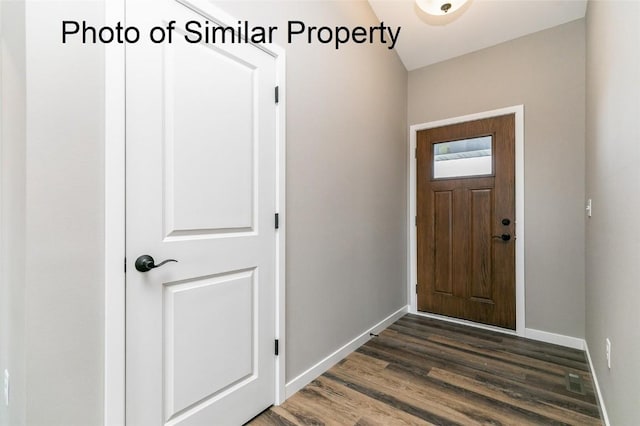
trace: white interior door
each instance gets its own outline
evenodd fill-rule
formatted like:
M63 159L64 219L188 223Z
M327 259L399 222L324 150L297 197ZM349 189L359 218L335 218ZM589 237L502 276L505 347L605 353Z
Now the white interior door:
M185 1L161 0L127 0L127 24L141 28L141 41L126 47L126 244L127 262L126 285L126 416L128 425L239 425L274 403L275 383L275 269L276 107L273 95L276 78L275 58L251 44L186 43L182 25L191 20L213 23L217 18ZM152 26L166 26L171 19L177 21L172 43L149 43L145 34ZM135 261L141 255L151 255L157 264L169 258L178 260L144 272L137 271Z

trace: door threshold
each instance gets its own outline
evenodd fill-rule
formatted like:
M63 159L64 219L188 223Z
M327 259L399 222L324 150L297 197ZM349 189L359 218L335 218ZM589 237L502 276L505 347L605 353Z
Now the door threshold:
M496 332L509 335L516 336L525 337L517 333L517 331L500 327L479 323L468 320L461 319L442 315L419 311L417 310L411 313L420 316L439 320L443 321L472 327Z

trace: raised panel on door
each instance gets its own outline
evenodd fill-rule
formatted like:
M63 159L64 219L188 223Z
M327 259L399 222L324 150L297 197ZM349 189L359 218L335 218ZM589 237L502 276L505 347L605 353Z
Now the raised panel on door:
M254 230L256 195L255 189L257 136L255 121L257 117L256 66L213 45L189 44L178 39L172 45L164 45L165 158L166 214L167 236L200 235Z
M214 276L202 277L163 284L164 289L164 339L165 421L169 421L184 410L200 403L213 403L225 391L255 377L257 364L256 348L258 324L256 297L258 278L256 270L245 270L226 273ZM229 324L233 326L220 327L220 324Z
M489 188L487 189L475 189L470 191L470 231L469 236L471 248L469 254L471 267L470 271L471 289L470 296L480 301L492 303L492 298L493 294L492 289L493 285L492 260L493 256L492 231L493 205L493 190Z
M449 295L453 294L453 273L452 269L453 265L453 195L452 191L438 191L433 193L434 215L434 246L433 250L434 254L433 274L434 286L436 292Z

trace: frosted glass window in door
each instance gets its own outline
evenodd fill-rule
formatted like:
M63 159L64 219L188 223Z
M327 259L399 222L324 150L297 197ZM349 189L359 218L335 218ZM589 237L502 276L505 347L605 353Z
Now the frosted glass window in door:
M492 166L492 136L481 137L447 142L437 143L432 146L434 150L433 175L434 179L490 175L493 173Z

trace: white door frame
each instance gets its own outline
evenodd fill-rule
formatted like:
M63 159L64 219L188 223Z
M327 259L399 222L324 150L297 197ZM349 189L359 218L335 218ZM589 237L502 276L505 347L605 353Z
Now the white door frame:
M105 205L105 266L104 277L105 287L104 398L104 425L125 425L125 277L124 268L125 246L125 45L109 44L105 46ZM276 233L276 278L276 327L275 334L279 342L279 354L276 358L275 405L282 403L285 398L285 243L286 218L285 213L285 167L286 163L285 146L286 79L285 50L276 45L255 45L274 57L276 62L276 83L279 87L279 102L276 109L276 205L278 209L280 226ZM105 23L109 25L125 21L125 0L109 0L105 5ZM204 0L189 0L191 4L213 13L222 25L233 26L239 21Z
M409 312L412 313L512 334L525 337L525 303L524 220L524 105L518 105L509 107L420 124L410 125L408 159L409 163L408 186L409 190L407 223L408 227L408 277L407 288ZM415 154L416 148L417 132L421 130L508 114L515 114L515 148L516 236L516 331L433 314L422 313L417 310L416 284L417 280L417 232L415 224L415 218L417 214L416 186L416 172L417 162Z

